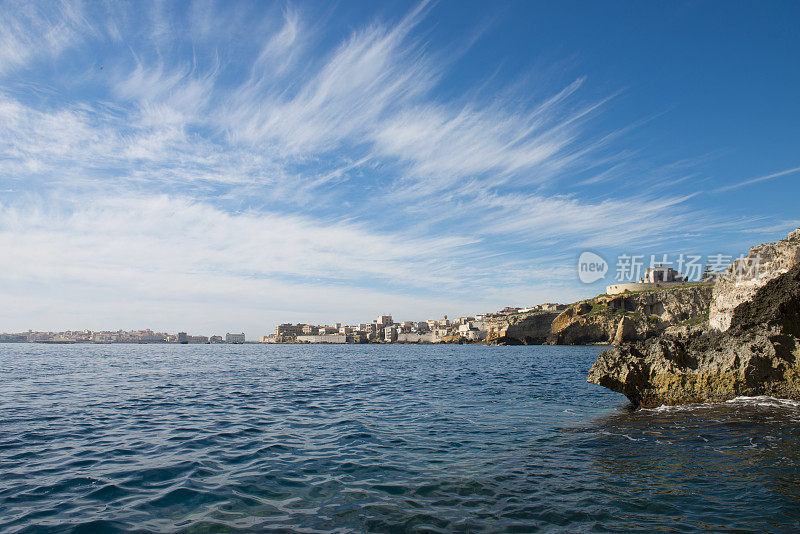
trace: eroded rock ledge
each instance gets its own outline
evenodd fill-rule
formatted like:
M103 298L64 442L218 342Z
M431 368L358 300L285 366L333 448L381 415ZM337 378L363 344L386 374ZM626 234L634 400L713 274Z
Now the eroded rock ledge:
M602 353L589 372L588 381L625 394L635 406L649 407L670 404L723 401L740 396L768 395L781 398L800 399L800 256L800 228L786 239L752 248L747 258L768 255L758 270L741 280L723 279L716 283L711 308L711 324L667 328L662 335L642 342L626 343Z
M531 312L489 319L484 322L488 333L486 344L540 344L563 345L620 343L624 341L642 340L658 335L670 326L696 323L707 318L713 288L705 283L681 287L611 295L602 295L575 303L562 312Z

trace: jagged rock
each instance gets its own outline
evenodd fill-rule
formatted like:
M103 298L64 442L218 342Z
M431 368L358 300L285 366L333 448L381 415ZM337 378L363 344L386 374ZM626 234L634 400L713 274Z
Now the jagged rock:
M588 380L626 395L637 407L727 400L739 396L769 395L800 400L800 264L795 260L800 244L800 234L796 230L786 240L750 249L776 252L766 264L763 273L767 282L754 284L752 279L741 280L738 288L736 280L719 280L714 289L714 298L722 300L711 304L723 329L703 325L671 327L658 337L641 342L625 343L600 355L589 372ZM739 302L733 309L729 309L733 302Z
M485 319L483 326L487 333L486 344L549 344L570 345L614 342L622 324L622 340L641 340L657 335L666 329L687 320L696 320L707 314L712 288L709 284L682 287L609 296L603 295L575 303L561 313L536 311Z
M710 327L723 331L729 329L735 308L740 304L752 298L757 291L769 281L789 271L800 259L800 229L796 229L787 238L774 243L761 244L751 248L745 258L736 260L728 272L728 276L722 277L715 286L710 310L709 323Z
M633 320L626 316L625 316L618 323L613 342L615 345L619 345L625 341L631 341L635 340L636 332L635 326Z
M704 284L681 287L614 295L603 295L574 304L555 319L547 343L561 345L616 342L617 333L622 320L627 319L623 328L624 340L643 340L659 334L669 327L691 319L698 319L707 313L712 293L712 286Z
M567 345L580 345L598 343L610 343L615 333L614 324L614 318L603 315L595 315L593 316L578 316L571 321L561 329L552 331L548 341L549 344Z
M490 344L505 345L538 344L543 344L548 338L553 320L558 316L559 312L536 311L500 317L486 320L484 326L488 332L486 342Z

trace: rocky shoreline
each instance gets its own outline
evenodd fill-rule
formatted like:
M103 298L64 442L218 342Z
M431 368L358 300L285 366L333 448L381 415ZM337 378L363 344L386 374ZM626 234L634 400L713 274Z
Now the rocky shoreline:
M800 255L800 228L783 240L753 247L744 260L737 260L713 288L708 320L697 324L672 326L650 339L626 342L601 354L590 370L587 380L623 394L637 407L723 401L740 396L765 395L800 400ZM747 266L756 264L758 268L751 270Z
M694 284L677 288L663 289L613 295L602 295L574 303L562 312L539 312L509 316L486 321L485 327L489 332L485 343L499 345L541 344L560 345L616 344L628 341L644 340L656 336L675 325L699 323L707 318L713 287L707 284Z

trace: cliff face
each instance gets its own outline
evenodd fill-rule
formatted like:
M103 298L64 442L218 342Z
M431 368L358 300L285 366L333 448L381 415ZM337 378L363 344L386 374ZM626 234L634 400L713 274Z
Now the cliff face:
M715 287L710 311L709 326L721 331L725 331L731 326L731 322L734 311L737 306L753 298L757 291L771 280L787 272L800 258L800 228L790 234L786 239L773 243L762 244L751 248L745 259L736 260L731 270L732 274L740 274L734 277L720 279Z
M762 254L762 268L741 280L734 278L720 279L714 287L709 324L668 328L661 336L643 342L627 343L601 354L590 371L588 380L626 395L636 406L647 406L728 400L738 396L768 395L785 398L800 399L800 272L800 231L796 230L786 240L751 248L751 254Z
M574 304L554 320L548 338L548 344L620 343L624 341L643 340L663 332L666 328L685 321L699 321L707 312L711 297L712 286L706 285L696 285L687 287L621 294L612 296L604 295Z
M509 345L530 344L544 344L550 334L551 325L560 312L532 312L488 319L483 323L488 332L486 342L490 344L505 344Z
M486 319L483 326L487 331L486 342L490 344L546 344L569 345L601 343L618 343L631 340L643 340L659 334L669 327L687 321L699 321L707 316L712 287L708 285L693 286L608 296L603 295L573 304L563 312L533 312Z

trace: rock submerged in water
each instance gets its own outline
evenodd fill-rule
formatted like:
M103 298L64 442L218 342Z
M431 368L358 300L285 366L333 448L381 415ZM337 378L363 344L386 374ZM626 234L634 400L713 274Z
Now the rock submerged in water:
M740 280L721 278L714 287L709 324L668 328L661 336L641 342L626 343L602 353L592 367L587 380L626 395L633 404L641 407L727 400L740 396L766 395L783 398L800 399L800 266L800 228L781 241L754 247L747 256L750 260L761 257L760 268Z

